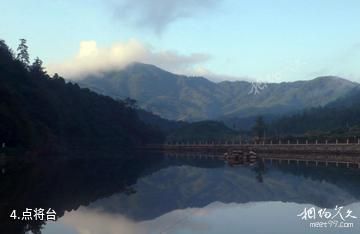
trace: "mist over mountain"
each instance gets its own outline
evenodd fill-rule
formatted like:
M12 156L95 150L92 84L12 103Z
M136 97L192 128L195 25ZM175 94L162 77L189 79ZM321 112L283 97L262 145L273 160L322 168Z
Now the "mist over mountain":
M261 114L270 115L279 115L293 112L312 107L323 106L343 96L358 84L339 77L332 76L320 77L307 81L286 82L278 83L268 83L265 88L256 94L251 93L253 83L245 81L225 81L216 83L202 77L189 77L168 72L153 65L134 63L119 71L108 72L100 76L96 75L87 76L79 82L80 86L89 88L99 93L121 99L129 97L137 100L140 107L168 119L193 121L209 119L220 119L245 118Z

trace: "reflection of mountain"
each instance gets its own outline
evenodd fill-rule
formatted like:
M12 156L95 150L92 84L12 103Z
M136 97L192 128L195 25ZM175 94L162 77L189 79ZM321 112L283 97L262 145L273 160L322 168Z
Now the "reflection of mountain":
M212 168L201 168L189 166L173 166L161 170L139 180L135 187L137 193L130 196L126 196L122 194L117 194L105 199L100 200L90 205L90 207L103 209L107 212L123 214L135 220L145 220L152 219L174 210L192 207L203 207L216 201L227 203L245 203L255 201L278 201L302 203L308 203L323 207L331 207L356 202L360 197L360 192L357 188L360 182L354 178L359 178L359 172L346 174L340 169L305 169L305 175L289 173L286 169L280 169L272 168L265 173L263 183L259 183L255 178L256 174L252 169L242 167L230 168L226 167ZM308 177L313 172L314 176Z
M65 233L72 234L78 233L99 234L117 234L121 233L132 234L152 234L167 233L178 234L182 233L193 234L237 234L241 233L252 234L293 234L344 233L343 231L337 232L338 229L324 229L326 232L316 229L309 228L308 221L303 220L296 215L303 211L310 204L303 204L276 202L266 202L236 203L226 204L219 202L214 202L204 207L198 208L190 208L174 210L156 218L151 220L141 221L136 221L127 218L123 215L113 214L98 210L83 208L73 212L65 214L56 225L47 225L44 230L44 234L52 234L57 233L56 230L60 226L67 230L74 230ZM360 203L354 203L343 208L350 209L355 214L360 214ZM360 230L359 226L355 224L354 228L347 229L345 233L352 234L358 234ZM351 222L356 220L347 219ZM337 211L329 210L333 213Z
M143 157L141 161L134 158L120 159L116 157L110 158L80 160L62 161L58 160L23 163L18 162L5 165L5 174L0 174L0 233L23 233L26 223L23 221L17 223L9 218L10 212L14 209L21 213L26 208L53 208L59 217L63 216L64 212L76 209L81 205L86 205L100 198L123 192L128 193L133 192L129 187L143 174L145 169L150 173L153 163L157 162L156 158L149 155L149 159ZM42 223L31 222L31 228L37 231L39 227Z
M175 159L159 157L147 153L140 158L117 159L111 158L66 161L27 163L16 163L6 165L6 172L0 176L0 221L1 233L23 233L26 223L16 223L9 219L10 210L15 209L21 211L25 208L53 208L57 213L59 217L63 216L65 211L75 210L80 206L87 206L104 209L105 212L116 213L130 217L136 220L147 220L178 209L184 209L190 207L202 207L217 201L224 203L247 203L253 201L279 201L315 204L319 206L333 206L337 204L348 204L360 199L359 179L359 172L337 169L316 169L302 168L298 169L286 167L274 168L265 171L242 167L229 168L224 166L222 161L210 160ZM30 228L38 230L42 223L33 224ZM263 182L259 184L259 175L262 174Z

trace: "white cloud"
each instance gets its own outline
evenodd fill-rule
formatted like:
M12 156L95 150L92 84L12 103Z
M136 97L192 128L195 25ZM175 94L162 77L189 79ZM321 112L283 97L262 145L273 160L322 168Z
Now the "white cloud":
M100 74L104 72L123 69L124 67L133 62L139 62L152 64L174 73L187 73L195 68L195 66L203 63L209 60L210 56L202 53L195 53L188 55L183 55L171 50L159 51L154 50L150 45L146 45L134 39L128 41L115 43L112 46L105 48L98 47L96 41L81 41L79 50L75 56L57 64L51 64L47 65L49 74L58 73L66 78L73 79L78 79L90 74Z
M216 6L219 0L119 0L110 0L112 8L115 9L115 13L116 17L122 20L129 21L141 27L146 27L151 29L160 34L170 23L182 18L190 18L200 14L204 11L211 9Z

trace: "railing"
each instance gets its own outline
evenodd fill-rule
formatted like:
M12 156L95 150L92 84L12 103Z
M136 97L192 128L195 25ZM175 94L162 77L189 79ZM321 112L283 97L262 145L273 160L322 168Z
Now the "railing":
M314 140L302 139L301 140L297 139L293 140L270 140L248 141L173 141L165 142L165 145L178 145L199 146L222 145L346 145L350 144L354 145L355 144L360 145L360 138L348 138L348 139L322 140L317 140L319 139Z

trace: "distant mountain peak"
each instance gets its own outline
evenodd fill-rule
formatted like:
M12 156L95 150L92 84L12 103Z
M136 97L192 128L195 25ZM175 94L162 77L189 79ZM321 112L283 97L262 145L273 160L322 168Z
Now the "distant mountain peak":
M132 62L128 64L125 68L125 69L130 68L148 68L152 67L151 68L159 69L163 70L155 65L138 62Z
M161 68L157 66L152 64L148 64L139 62L133 62L129 64L122 70L128 71L135 72L133 71L154 72L165 73L169 73L174 74Z
M166 118L176 120L187 120L194 121L208 119L216 119L225 117L245 117L263 114L279 115L300 110L304 108L323 106L341 97L360 84L335 76L321 76L312 80L292 82L274 83L262 90L257 95L249 94L253 84L245 81L232 81L216 83L202 77L192 77L173 74L154 65L135 62L117 72L109 73L102 79L95 78L82 80L82 85L96 91L101 90L101 93L117 98L124 98L129 97L137 100L140 107Z
M328 75L326 76L321 76L317 77L314 79L312 80L315 81L340 81L348 83L356 83L354 82L353 82L344 78L337 76Z

